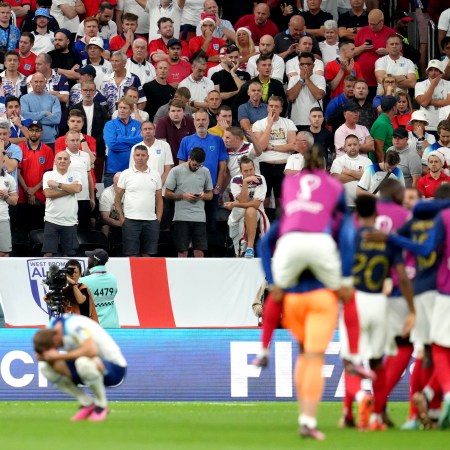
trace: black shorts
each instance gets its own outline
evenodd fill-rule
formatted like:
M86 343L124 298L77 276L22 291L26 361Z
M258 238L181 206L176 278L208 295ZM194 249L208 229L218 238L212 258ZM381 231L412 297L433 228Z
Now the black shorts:
M278 200L281 196L281 188L282 182L284 178L284 171L286 164L272 164L268 162L259 162L261 175L265 177L267 188L266 198L270 197L273 188L274 196Z
M125 220L122 226L122 234L123 254L126 256L138 256L141 254L156 255L158 251L159 231L160 229L158 220L137 220L124 218Z
M178 252L184 252L188 251L191 241L194 250L207 250L207 243L206 222L174 221L174 232L173 236L174 244Z

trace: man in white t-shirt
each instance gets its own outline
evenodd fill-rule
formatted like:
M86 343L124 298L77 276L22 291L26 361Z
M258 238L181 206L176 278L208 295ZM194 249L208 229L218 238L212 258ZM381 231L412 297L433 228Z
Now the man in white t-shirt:
M99 209L102 226L101 230L105 235L109 237L110 246L113 247L113 245L121 241L121 230L122 225L119 219L118 213L115 209L115 197L117 190L117 185L121 172L117 172L113 178L113 184L102 191L99 201ZM119 235L120 239L117 239Z
M438 26L438 39L439 45L444 37L449 36L450 36L450 8L448 8L441 13L439 17ZM440 51L443 51L442 47Z
M8 256L12 249L12 243L10 222L9 207L17 204L18 197L16 181L4 168L1 168L0 179L0 257L4 257ZM4 167L7 156L3 154L0 158L1 165Z
M336 130L334 138L335 148L337 157L344 155L345 152L344 148L346 135L347 136L351 134L358 136L360 146L359 151L366 154L371 151L374 151L374 140L370 135L369 130L364 126L358 124L360 115L359 108L357 104L353 102L348 102L343 105L345 123Z
M297 128L291 120L279 116L283 109L283 98L276 96L271 96L268 101L268 117L257 121L253 124L252 129L254 139L262 149L262 153L259 158L261 174L264 176L267 184L267 197L271 197L272 189L277 203L281 194L281 184L284 177L284 170L286 162L290 153L295 151L295 141Z
M296 140L296 153L291 154L288 158L284 172L285 175L290 175L295 174L299 172L303 169L304 165L304 157L305 153L310 151L314 144L314 136L308 131L301 131L297 133Z
M414 88L416 84L415 64L410 60L402 56L403 42L399 34L389 36L386 40L386 49L389 53L387 55L380 58L375 62L375 75L378 82L378 93L382 94L382 81L385 76L389 74L394 76L397 83L397 87L403 91Z
M157 171L151 170L148 164L149 158L148 148L144 145L138 145L134 150L134 165L122 172L119 178L115 200L115 208L119 215L119 219L122 224L122 243L124 256L155 256L158 252L158 245L160 226L163 210L162 186L161 177Z
M325 95L326 91L326 83L325 78L321 75L317 75L313 74L313 70L315 57L312 53L302 53L299 55L300 75L295 75L290 78L286 94L289 101L293 102L291 114L291 119L298 128L308 129L310 125L309 118L310 109L316 106L322 107L322 99Z
M58 243L60 243L63 256L74 256L78 247L77 234L77 221L78 203L76 198L76 194L81 192L82 186L80 182L69 169L71 162L69 154L65 151L61 151L55 157L55 170L44 173L43 180L43 191L46 198L44 222L44 235L42 251L46 257L50 257L58 252Z
M345 153L334 160L329 173L344 184L347 205L353 208L356 195L356 187L364 171L364 168L370 166L372 163L368 157L359 153L360 144L358 136L352 134L348 134L345 139L344 149Z
M50 10L50 14L56 19L61 29L67 29L73 34L77 33L78 28L80 24L80 15L85 14L86 10L84 3L80 0L53 0L52 5Z

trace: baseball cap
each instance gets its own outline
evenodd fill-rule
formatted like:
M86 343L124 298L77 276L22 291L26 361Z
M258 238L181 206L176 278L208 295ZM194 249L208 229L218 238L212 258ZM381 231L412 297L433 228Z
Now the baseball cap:
M397 137L402 139L404 138L408 138L408 132L406 129L406 128L399 126L401 127L396 128L393 133L393 137Z
M415 20L409 16L405 11L398 11L394 13L393 17L393 21L400 20L404 22L410 22Z
M43 127L42 124L38 121L33 121L29 124L28 128L36 127L41 129L42 131Z
M351 101L347 101L343 106L343 111L352 111L354 112L359 110L359 108L357 104Z
M181 42L177 39L175 38L171 38L167 43L167 48L169 48L175 45L182 47L182 46Z
M38 17L47 17L45 18L51 19L51 16L46 8L38 8L35 13L34 19L36 19Z
M91 45L95 45L101 48L102 49L104 49L104 43L102 38L100 37L91 37L90 42L86 44L86 48L90 46Z
M429 61L426 71L427 71L431 68L435 68L439 70L440 72L444 73L444 69L442 67L441 61L437 60L438 59L434 59Z
M92 251L86 251L85 254L88 257L92 258L97 261L100 265L104 265L109 260L109 256L107 252L104 250L99 248Z
M388 96L384 96L381 101L381 108L384 112L388 111L394 107L397 103L399 99L399 97L390 95L386 95Z
M426 123L427 126L429 124L426 113L425 112L421 110L417 110L412 113L410 121L421 121Z
M87 74L93 76L95 79L96 75L96 70L93 66L88 64L76 70L80 75L84 75Z
M61 33L65 34L68 39L71 40L72 36L70 31L69 30L65 28L60 28L62 29L58 29L54 34Z

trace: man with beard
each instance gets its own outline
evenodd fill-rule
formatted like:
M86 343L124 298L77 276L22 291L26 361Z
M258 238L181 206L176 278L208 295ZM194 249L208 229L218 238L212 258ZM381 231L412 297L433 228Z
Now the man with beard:
M167 78L167 82L174 88L178 88L179 83L190 75L192 70L191 65L189 62L182 58L182 44L177 38L171 38L167 44L168 60L169 66L169 74Z
M265 35L260 39L259 49L260 53L249 58L246 69L250 76L251 77L256 77L259 73L257 68L256 63L258 59L261 55L270 57L272 61L272 70L271 77L278 80L278 81L283 82L284 75L285 69L285 63L282 57L274 53L275 46L275 42L273 37L269 35Z
M98 12L93 16L98 20L99 30L98 36L103 39L107 39L108 41L118 34L117 31L117 27L116 23L112 20L114 15L114 6L106 1L104 1L99 4ZM84 29L84 19L80 24L77 33L78 38L85 36ZM91 17L88 13L85 17Z

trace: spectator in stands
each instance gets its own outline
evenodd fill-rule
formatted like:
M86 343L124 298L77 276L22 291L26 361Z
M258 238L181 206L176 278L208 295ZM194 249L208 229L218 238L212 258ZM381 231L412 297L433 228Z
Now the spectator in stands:
M260 38L264 35L268 34L274 37L279 31L276 25L269 19L270 13L270 9L268 5L264 3L254 5L253 14L249 14L242 17L235 23L235 28L238 29L244 27L250 29L255 45L259 45Z
M412 104L410 96L407 92L398 92L397 97L398 97L397 108L397 114L393 117L392 122L394 129L398 128L399 126L408 127L411 120L412 112Z
M220 17L219 10L218 6L215 0L205 0L204 5L203 4L205 14L213 16L215 19L215 28L213 36L230 42L235 42L236 36L233 26L229 20L223 19ZM197 37L202 35L201 24L197 25L196 33Z
M359 146L358 150L366 155L370 152L374 152L374 140L370 135L369 130L365 127L358 124L359 120L359 111L357 105L353 102L348 102L343 106L344 112L345 123L336 130L334 138L335 148L337 157L344 155L345 151L345 138L349 135L357 135L359 142Z
M132 73L138 77L142 85L151 81L155 78L156 75L154 66L149 62L147 60L148 54L147 47L147 43L143 38L138 38L133 42L132 47L132 51L133 53L131 58L127 60L126 65L126 71Z
M407 14L409 13L405 11L396 11L392 17L393 23L393 28L396 32L398 36L402 39L403 47L403 56L406 58L411 60L416 65L418 65L420 60L420 53L418 49L409 43L407 38L408 34L408 26L410 22L415 20Z
M252 125L257 121L266 118L268 114L267 103L261 102L263 91L262 86L258 81L254 81L249 84L247 93L249 98L247 102L239 106L238 111L238 118L240 126L248 137L252 137Z
M211 79L214 84L215 89L219 91L222 99L222 105L226 105L230 106L233 104L235 96L238 94L241 87L247 81L251 79L247 72L239 70L239 50L235 45L231 45L226 48L221 64L222 69L212 75Z
M138 105L139 97L139 93L138 89L134 86L129 86L125 92L125 97L130 98L133 102L133 110L131 118L136 120L142 123L149 120L149 116L147 112L142 110L139 110ZM113 113L112 118L117 118L118 114L117 110Z
M259 75L246 82L241 88L239 93L236 97L234 104L238 106L249 101L249 95L248 93L250 84L254 82L260 83L262 87L262 96L261 98L263 102L267 103L268 99L273 95L280 97L283 99L284 106L282 116L286 112L287 106L286 96L283 84L278 80L271 77L272 69L272 60L269 56L261 55L257 61L257 70Z
M304 157L305 153L310 152L314 144L314 138L310 132L306 131L301 131L297 133L295 141L295 153L293 153L288 157L284 171L284 175L290 175L298 173L304 168Z
M64 151L56 154L54 170L44 173L43 180L43 190L46 198L45 215L44 234L42 251L46 257L50 257L58 253L58 243L61 247L62 255L67 256L74 256L78 247L77 232L77 215L78 205L75 194L81 192L82 186L73 172L69 170L70 162L70 156Z
M192 242L194 257L203 257L208 246L207 237L205 206L205 202L213 199L213 185L210 172L204 165L206 155L202 147L193 147L186 162L182 163L170 171L166 184L165 197L169 200L175 200L174 230L173 239L179 257L187 257L189 247ZM195 115L203 115L200 110Z
M444 155L445 162L447 167L450 167L450 121L444 120L439 122L437 129L438 141L431 144L424 150L422 157L422 166L424 166L422 173L426 174L428 170L426 167L428 163L428 154L433 151L437 150ZM449 174L448 169L445 169L447 174Z
M84 21L84 35L75 42L73 46L73 52L78 55L81 60L85 59L88 57L86 47L92 38L99 38L103 40L104 49L103 52L103 56L108 59L110 54L109 49L109 39L104 39L99 36L99 23L97 17L87 17Z
M56 73L60 75L65 75L70 80L68 84L75 84L75 80L78 80L79 76L76 70L81 67L81 59L69 50L71 34L67 29L61 29L55 32L55 50L50 51L48 54L52 59L52 68L55 69Z
M79 82L74 85L70 90L69 99L69 104L71 107L80 102L82 98L81 86L84 81L91 81L95 83L97 72L95 68L92 65L88 64L77 70L80 76L79 78ZM94 101L102 106L107 107L107 101L101 92L97 89L95 94Z
M350 134L345 137L344 151L345 153L334 160L329 173L344 184L347 206L351 207L355 207L356 190L358 183L362 176L365 168L371 165L372 163L368 157L359 153L359 148L360 146L359 139L355 134Z
M408 131L403 127L399 127L393 131L393 146L387 150L396 150L400 157L400 162L397 166L402 170L406 187L416 187L417 182L421 176L422 172L421 159L417 153L415 148L408 146Z
M36 10L34 17L35 25L34 29L31 33L34 39L34 43L32 49L33 53L36 55L43 53L47 53L55 49L54 42L54 35L55 29L54 31L50 30L50 26L51 16L47 8L40 8Z
M118 117L106 123L104 130L104 137L105 143L108 149L108 155L104 178L104 182L105 188L113 184L113 177L116 172L125 170L129 165L129 157L132 147L141 141L140 128L140 122L131 118L131 114L133 109L133 103L131 99L123 97L119 100L118 107Z
M403 174L398 165L400 162L400 156L396 151L390 151L385 152L383 162L373 164L366 167L358 183L356 190L356 195L368 194L377 195L381 185L385 179L392 178L398 180L403 186L405 185L404 181Z
M344 80L349 76L355 77L355 80L362 77L362 72L359 63L354 60L354 56L355 46L353 42L344 40L339 41L339 56L325 65L325 77L331 91L330 96L331 99L338 96L344 92Z
M351 7L350 11L343 13L339 15L338 23L339 39L349 39L354 41L356 33L363 27L368 25L368 16L366 11L364 8L364 0L350 0L349 2Z
M42 73L38 72L32 75L31 84L33 91L21 97L20 102L21 104L22 114L25 119L30 119L34 121L40 121L43 127L42 142L49 145L53 148L54 143L56 139L58 126L61 120L61 108L60 103L57 97L49 93L45 92L46 80Z
M381 90L382 81L388 73L395 78L397 89L406 91L415 87L416 83L416 76L414 63L410 60L402 56L402 48L403 46L401 37L396 34L389 36L386 41L386 48L388 55L378 58L375 64L375 75L379 84L377 89Z
M285 71L288 79L295 75L300 75L300 71L299 58L302 53L312 53L315 57L313 69L313 74L323 76L324 74L324 67L321 57L317 57L313 50L313 41L312 37L308 35L309 36L302 36L299 41L298 46L298 58L293 58L287 61Z
M181 101L184 106L184 113L189 116L192 116L193 110L189 107L190 93L187 88L180 87L182 88L177 89L172 100L176 99ZM155 115L153 122L156 126L160 119L167 116L169 112L169 107L170 101L164 105L160 107Z
M173 37L167 44L168 59L167 60L169 64L169 74L167 78L167 82L174 88L178 88L180 82L182 81L190 75L192 70L192 67L190 63L181 57L182 51L182 43Z
M251 0L218 0L218 4L222 11L222 16L228 18L233 25L242 17L248 14L251 14L254 7L254 2ZM237 30L237 27L234 28Z
M139 144L134 151L134 165L121 172L117 185L117 193L115 199L115 208L119 215L119 219L122 223L122 236L123 254L128 257L135 256L141 256L145 257L154 256L158 253L158 244L160 227L163 211L162 184L160 175L156 170L152 170L148 165L149 153L147 146Z
M265 35L260 39L259 49L259 53L256 54L250 57L247 64L246 70L252 78L257 77L259 74L257 67L257 62L260 56L269 56L272 61L272 67L271 78L277 79L278 81L283 82L285 70L285 64L283 58L278 55L274 52L275 45L274 38L269 35Z
M26 81L25 76L21 74L18 70L20 65L20 57L18 53L14 51L7 51L4 56L4 64L5 70L0 73L3 83L2 85L4 93L6 97L11 96L19 97L26 93Z
M368 16L368 25L361 28L357 33L355 37L355 57L362 70L363 76L369 87L369 98L371 99L375 96L377 85L377 80L375 76L374 69L375 62L379 57L387 55L386 44L386 39L396 31L384 25L384 15L380 9L372 9Z
M76 34L80 23L80 15L86 14L86 9L84 3L80 0L53 0L52 5L50 11L53 16L58 22L61 28L67 29L72 35L72 40L74 40Z
M232 111L230 107L226 105L221 105L218 109L216 117L217 125L208 129L208 133L216 136L223 137L226 129L232 125Z
M193 60L197 58L205 58L206 62L207 62L206 73L213 67L217 66L220 60L219 57L219 48L227 44L223 39L213 37L213 33L215 29L215 17L207 15L202 17L201 24L202 36L197 36L189 40L189 51L190 59Z
M143 140L134 146L131 151L130 158L130 169L133 166L135 149L142 145L147 146L149 158L147 164L151 171L155 171L159 173L163 187L170 170L174 167L174 162L170 146L166 141L155 138L155 127L153 123L149 121L141 123L141 133Z
M121 18L121 28L122 30L119 35L113 37L110 41L110 49L112 53L119 50L123 52L130 59L132 55L132 45L135 40L139 38L143 38L143 36L136 34L136 30L138 26L138 16L132 13L127 12L123 14Z
M381 104L381 113L372 126L370 130L370 135L374 138L375 152L369 154L369 158L374 162L380 162L384 161L384 155L389 147L392 145L393 128L392 123L392 119L397 110L397 102L398 98L390 95L383 97Z
M10 142L11 131L10 130L9 122L5 121L0 121L0 153L3 153L3 163L2 168L5 170L15 179L16 183L18 182L17 169L18 165L22 160L23 155L21 150L19 146Z
M187 43L184 41L180 41L174 37L174 25L172 19L163 17L158 20L159 37L150 41L148 49L149 56L154 65L155 64L160 61L164 61L168 59L168 45L169 41L176 42L177 41L181 43L181 58L189 62L189 49ZM175 41L171 40L175 38Z
M160 119L157 124L155 135L157 139L164 140L168 143L171 149L173 158L174 164L178 166L178 160L177 155L183 138L195 133L195 128L193 119L185 114L185 107L182 101L175 98L169 102L168 109L168 115Z
M438 42L441 43L442 39L447 36L450 36L450 8L448 8L440 14L439 19L439 21L437 25L438 31ZM443 48L441 45L440 50L442 54L443 52Z
M205 100L207 96L214 88L214 84L210 79L205 76L207 69L207 63L205 59L200 57L193 61L192 66L192 74L180 82L178 86L188 88L191 94L190 106L194 109L207 108L208 106Z
M82 66L91 65L96 70L95 83L98 90L101 90L105 78L113 72L111 63L102 56L104 46L102 38L92 38L86 46L88 57L82 61Z
M324 22L324 34L325 40L319 43L319 48L322 54L324 66L331 61L335 61L336 57L340 55L338 37L338 29L336 21L331 20Z
M329 12L324 12L321 8L322 0L306 0L308 7L309 11L303 11L301 14L305 21L309 33L316 37L316 39L323 40L325 31L324 26L325 21L329 20L333 20L333 16Z
M121 172L117 172L113 178L113 185L110 186L102 191L99 201L99 207L100 217L102 225L101 230L109 239L111 249L116 244L121 243L121 230L122 224L119 215L115 209L115 198L117 191L117 183Z
M411 121L412 131L409 131L409 136L408 145L415 148L419 156L422 157L424 150L430 145L435 143L436 139L433 135L426 132L426 128L428 125L428 121L426 116L423 111L414 111L411 116L410 123Z
M335 150L333 138L333 134L324 126L324 116L322 108L318 106L316 106L310 109L309 118L310 126L308 130L314 138L314 145L319 147L323 156L327 163L326 167L329 167L331 164Z
M33 9L28 11L21 25L20 29L22 33L27 32L32 32L36 30L36 23L35 16L36 12L40 9L46 9L49 14L50 18L48 25L48 30L54 32L61 28L56 19L50 14L50 9L52 5L52 0L37 0L36 5L36 10Z
M292 120L281 117L283 106L283 98L274 96L269 98L268 107L268 114L267 118L257 121L253 125L253 139L257 141L263 152L260 157L260 170L266 181L267 185L267 197L270 197L273 191L275 199L278 205L281 194L281 185L283 178L283 173L289 153L295 150L295 140L297 128Z
M296 75L292 76L289 80L286 94L289 101L293 102L291 114L291 119L297 127L298 131L309 128L309 111L317 104L322 108L322 100L326 92L326 82L323 76L313 74L314 56L312 53L301 53L299 56L300 76Z
M31 51L35 41L34 35L29 32L23 32L19 41L18 53L20 58L19 72L26 77L36 72L36 67L35 63L36 59L36 54Z
M84 135L88 135L96 140L95 178L100 183L103 177L103 168L105 156L105 143L103 133L105 126L109 119L108 113L105 107L93 101L96 94L95 83L92 81L86 81L81 83L81 102L75 105L72 109L77 109L81 111L84 117L84 123L81 131Z
M19 144L26 141L29 137L28 127L31 122L32 124L32 119L22 119L21 112L20 101L17 97L9 96L5 102L5 111L6 117L9 121L11 134L10 141L15 144Z
M20 32L17 26L13 25L11 21L11 7L8 3L4 2L0 2L0 46L2 47L0 63L0 70L4 69L4 57L6 52L13 51L15 50L19 42L20 38Z
M116 105L118 101L125 93L125 89L130 86L135 86L139 91L139 100L138 105L139 109L145 109L149 112L146 108L146 93L144 90L138 77L126 69L127 56L121 51L117 51L112 56L110 60L112 66L113 72L105 77L101 88L101 92L106 98L109 112L111 116L116 109ZM153 102L153 98L149 97L152 101L148 101L151 105Z
M367 82L363 79L357 79L354 88L354 102L359 106L360 116L360 120L359 124L365 126L370 130L378 115L376 108L367 100L368 98L369 91Z
M149 41L159 38L159 25L158 23L160 19L164 17L169 18L173 21L174 27L174 37L178 39L179 35L181 18L186 1L187 0L134 0L150 15L149 28Z
M118 0L117 5L115 9L115 21L117 26L118 34L122 34L124 32L122 24L122 18L124 14L131 13L136 17L139 17L139 21L136 29L136 33L145 38L148 39L149 23L149 15L145 11L138 3L134 1L122 0Z
M340 114L343 109L345 104L350 100L354 98L354 88L356 81L356 77L352 75L347 75L342 81L342 92L336 96L332 97L332 99L326 108L325 115L327 119L337 113Z
M240 160L239 165L241 174L233 178L231 182L231 202L224 202L224 208L231 211L228 219L229 233L234 245L236 257L244 256L246 258L254 258L255 254L255 242L258 230L260 231L259 236L263 235L270 225L267 217L264 211L264 205L267 189L264 177L256 173L254 161L246 156L243 156Z
M98 27L99 29L98 36L103 39L108 41L108 48L109 46L109 41L118 34L117 31L117 26L113 19L114 15L114 6L107 1L103 1L99 4L98 11L95 11L95 15L87 13L85 17L90 17L94 16L98 21ZM82 21L79 26L77 32L77 37L82 37L85 35L84 30L84 25L85 21Z
M435 131L439 121L439 109L448 105L450 105L450 87L449 82L442 79L443 77L444 70L440 61L434 59L429 62L426 71L427 79L416 84L415 89L415 99L420 106L420 110L425 112L429 123L429 130Z
M53 150L48 146L41 142L42 130L42 126L39 122L35 121L30 123L28 130L29 138L19 144L23 154L23 158L18 167L18 184L19 196L17 210L17 228L28 232L34 229L42 229L44 225L45 199L42 187L43 177L44 173L53 169L54 157Z
M444 173L443 168L445 161L444 155L440 152L435 150L429 153L428 152L427 165L429 172L421 177L415 185L424 198L434 198L435 190L443 183L450 183L450 177Z
M149 100L146 105L145 110L149 116L149 120L152 121L158 109L163 105L169 102L173 97L175 93L175 88L174 88L168 84L167 79L170 67L168 61L159 61L156 66L156 74L155 79L143 85L143 91L145 95Z
M16 206L18 198L17 189L17 182L3 167L8 163L4 160L8 159L4 151L1 157L2 163L2 167L0 170L0 257L8 257L12 249L12 244L10 220L9 210L11 206Z
M251 32L247 27L242 27L237 30L235 43L240 53L240 69L243 70L248 71L247 67L249 59L258 54L257 48L255 45L251 36ZM260 44L261 46L261 39Z
M207 108L206 110L209 120L209 126L212 127L217 125L217 120L216 118L218 110L222 103L222 100L220 96L220 92L214 89L207 94L206 101Z

